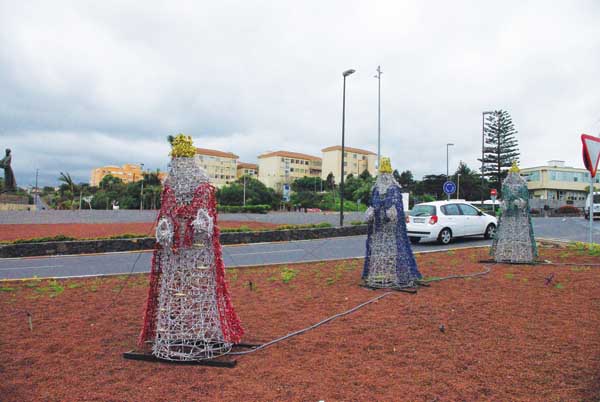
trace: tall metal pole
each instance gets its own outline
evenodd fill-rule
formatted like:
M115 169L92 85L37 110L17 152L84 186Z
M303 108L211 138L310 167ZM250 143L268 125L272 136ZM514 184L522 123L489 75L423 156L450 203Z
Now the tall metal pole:
M482 145L481 150L482 154L481 163L481 201L480 208L483 208L484 202L484 144L485 122L485 112L483 112L482 115Z
M38 181L39 169L36 169L36 180L35 184L36 182L35 187L37 193L38 190Z
M456 197L457 201L459 199L460 183L460 178L461 174L459 173L457 173L457 188Z
M343 97L342 120L342 138L341 161L341 170L340 193L340 227L343 227L344 215L343 216L344 210L344 171L345 136L345 99L346 77L356 71L351 69L343 72Z
M381 152L381 95L381 76L382 72L380 66L378 66L376 72L377 70L377 75L374 77L378 79L378 135L377 158L377 170L380 166Z
M481 162L481 208L483 208L484 202L484 151L485 143L484 139L485 133L485 115L487 114L491 114L494 112L489 111L486 111L482 112L482 146L481 151L482 155Z
M344 215L343 217L344 211L344 169L345 137L345 96L346 78L346 74L343 77L343 98L342 121L342 128L341 163L341 171L340 194L340 227L343 227Z
M246 203L246 175L243 175L243 204L245 207Z

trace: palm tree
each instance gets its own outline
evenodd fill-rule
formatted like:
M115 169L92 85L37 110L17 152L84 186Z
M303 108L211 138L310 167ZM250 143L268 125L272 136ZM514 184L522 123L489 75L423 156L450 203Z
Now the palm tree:
M71 209L74 209L74 205L75 191L77 187L73 181L69 173L68 172L66 173L60 172L59 182L60 181L64 183L69 187L71 195Z

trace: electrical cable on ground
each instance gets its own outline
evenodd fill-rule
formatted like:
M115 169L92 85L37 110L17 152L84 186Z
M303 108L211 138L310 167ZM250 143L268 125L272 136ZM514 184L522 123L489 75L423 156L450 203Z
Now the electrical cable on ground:
M302 334L317 328L336 319L350 314L368 305L392 294L396 294L398 293L393 291L391 292L387 292L374 298L368 300L346 311L336 314L308 327L292 332L288 334L272 340L258 346L250 350L237 352L229 352L228 355L244 355L256 352L280 342ZM467 278L486 275L491 272L491 267L486 266L484 271L471 274L459 275L454 275L442 278L437 278L422 282L426 283L433 282L437 282L445 280Z

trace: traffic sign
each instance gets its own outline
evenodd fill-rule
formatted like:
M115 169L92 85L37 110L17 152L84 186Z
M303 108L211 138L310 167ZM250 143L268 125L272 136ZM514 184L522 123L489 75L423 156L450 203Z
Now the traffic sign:
M490 192L490 196L492 197L496 197L497 195L497 190L495 189L491 189Z
M456 192L456 184L452 181L446 181L443 185L443 189L444 193L448 194L448 195L452 194Z
M600 159L600 138L591 136L582 133L581 138L583 145L583 156L584 164L587 170L590 171L591 177L595 177Z

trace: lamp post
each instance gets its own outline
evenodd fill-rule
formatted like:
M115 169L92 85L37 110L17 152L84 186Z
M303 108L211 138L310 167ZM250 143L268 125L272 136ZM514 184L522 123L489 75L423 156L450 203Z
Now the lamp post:
M447 156L446 160L447 164L446 175L446 179L448 182L449 178L449 147L455 145L452 143L448 143L446 144ZM450 197L450 194L447 194L447 198L449 201Z
M346 81L346 77L354 73L355 71L354 69L350 69L343 72L343 88L342 123L342 138L341 161L341 171L340 194L340 226L343 227L343 223L344 201L344 162L345 144L345 99Z
M377 66L377 73L374 77L378 79L378 137L377 160L377 168L378 170L380 165L381 151L380 153L381 147L381 135L380 137L381 131L381 96L380 98L381 92L381 76L382 72L380 66Z
M144 210L143 209L143 197L144 179L144 175L143 171L144 165L145 164L141 163L141 181L140 200L140 211Z
M484 198L484 149L485 119L485 115L495 113L492 111L486 111L482 112L482 144L481 173L481 208L483 208Z

